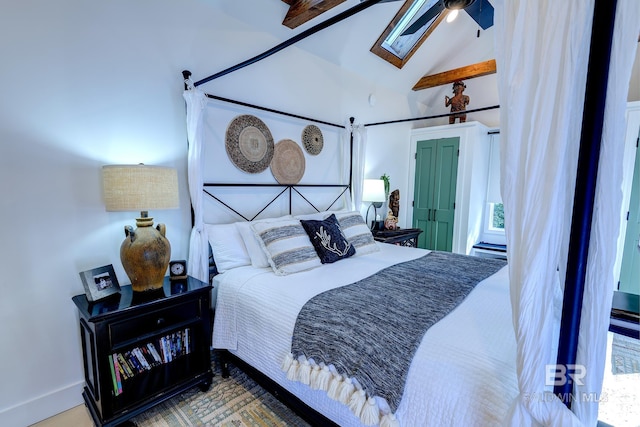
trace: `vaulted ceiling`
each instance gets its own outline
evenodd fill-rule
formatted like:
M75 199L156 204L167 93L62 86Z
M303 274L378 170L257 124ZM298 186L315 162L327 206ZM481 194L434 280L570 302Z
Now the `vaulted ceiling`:
M479 31L479 25L466 13L461 13L453 23L443 22L431 33L409 60L400 69L370 51L381 35L392 25L395 17L411 0L381 1L354 15L295 43L295 47L339 67L347 72L361 76L371 93L390 91L407 97L409 105L418 107L417 114L436 114L445 112L444 97L451 94L451 82L458 79L464 80L468 87L465 93L471 96L470 108L481 108L499 104L497 92L497 76L495 72L494 27ZM250 37L263 33L272 36L274 40L285 41L301 34L365 2L360 0L249 0L245 1L221 1L215 3L223 12L241 22L251 29ZM640 55L637 55L630 88L630 100L640 99ZM244 57L237 55L236 61L249 58L259 52L258 45L264 49L273 46L263 42L250 40L251 47ZM494 116L486 119L487 123L496 122ZM473 119L483 121L485 116L479 116Z
M412 90L420 90L451 83L457 80L464 80L497 72L494 58L479 63L469 64L461 67L432 74L426 74L413 86ZM294 29L308 22L339 5L347 0L281 0L290 6L282 23L286 27ZM412 57L413 51L403 61L380 46L387 35L391 32L414 1L410 0L398 1L401 6L397 13L393 16L385 27L380 29L380 36L371 48L372 52L396 66L400 68ZM421 45L447 16L448 10L445 9L440 15L435 18L433 23L426 31L416 45L416 51ZM395 0L386 0L379 3L389 2ZM480 29L477 30L479 37Z

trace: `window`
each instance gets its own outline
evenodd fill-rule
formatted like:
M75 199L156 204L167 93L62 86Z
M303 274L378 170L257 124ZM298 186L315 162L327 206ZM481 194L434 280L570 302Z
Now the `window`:
M504 227L504 207L502 202L487 202L485 206L484 215L482 221L482 229L477 239L481 242L497 245L506 245L506 237Z
M502 203L489 203L489 209L488 222L487 227L488 231L499 232L504 232L504 208Z
M402 68L405 64L441 21L445 18L449 12L446 8L440 13L433 17L415 33L403 35L404 31L435 4L439 1L437 0L407 0L397 13L371 49L371 52L375 54L399 68Z

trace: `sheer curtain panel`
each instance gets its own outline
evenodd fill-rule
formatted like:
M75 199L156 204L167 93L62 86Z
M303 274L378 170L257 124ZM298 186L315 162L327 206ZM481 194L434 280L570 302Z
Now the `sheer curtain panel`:
M194 224L191 232L188 262L188 270L190 275L204 282L209 282L208 255L208 240L203 224L203 168L202 163L203 143L200 128L203 112L206 102L206 95L194 86L190 80L186 80L187 89L183 95L186 102L187 112L186 118L188 142L188 185L194 217Z
M595 425L597 420L597 399L601 390L606 338L613 285L613 263L619 226L621 151L613 142L622 140L621 132L631 67L638 35L638 2L634 0L619 0L606 108L606 114L595 208L580 331L577 363L586 366L584 385L574 388L573 413L553 393L553 384L549 384L549 366L555 369L562 294L564 284L589 52L594 0L495 0L495 31L499 94L501 109L501 191L504 205L514 327L518 345L517 370L520 393L513 405L508 423L515 426L547 425L552 426Z

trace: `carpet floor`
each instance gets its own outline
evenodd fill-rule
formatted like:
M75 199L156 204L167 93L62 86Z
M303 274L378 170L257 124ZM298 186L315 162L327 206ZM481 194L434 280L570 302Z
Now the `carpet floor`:
M230 378L222 378L215 356L211 361L214 372L213 384L206 393L201 392L199 388L195 387L147 411L131 420L137 427L177 427L198 426L243 427L271 427L288 426L305 427L309 425L283 404L236 367L230 364Z

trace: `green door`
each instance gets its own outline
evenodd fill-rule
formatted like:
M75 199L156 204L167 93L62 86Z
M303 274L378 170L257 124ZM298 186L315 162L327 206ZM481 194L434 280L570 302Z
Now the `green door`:
M414 194L413 227L422 229L424 232L419 236L418 247L449 252L452 250L455 201L458 159L459 138L445 138L433 140L418 141L417 145Z
M625 240L621 265L621 270L619 287L619 291L635 294L640 294L640 149L637 149L633 176L632 187Z
M413 227L422 229L424 232L419 235L417 247L426 248L432 246L433 238L431 223L433 195L436 172L435 161L436 163L436 146L437 140L430 140L428 141L418 141L417 146L415 176L413 214Z

